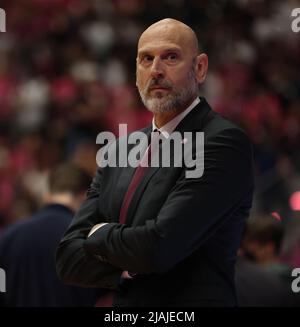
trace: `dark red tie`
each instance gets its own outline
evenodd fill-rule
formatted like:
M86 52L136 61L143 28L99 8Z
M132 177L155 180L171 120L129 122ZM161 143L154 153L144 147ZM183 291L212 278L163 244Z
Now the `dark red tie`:
M162 132L155 130L155 133L152 134L152 137L150 145L147 148L138 166L135 171L124 198L120 211L119 221L121 224L125 223L127 213L129 206L134 194L144 175L149 165L151 158L151 152L155 150L151 147L151 143L155 144L154 140L156 141L159 136Z
M149 165L151 158L151 153L157 149L152 147L151 148L151 143L155 144L154 140L158 138L161 132L156 129L152 135L152 136L150 145L147 148L139 164L134 173L131 181L129 185L122 204L120 211L119 222L124 225L127 213L129 206L134 194L146 171ZM100 297L95 306L98 307L112 307L113 305L114 292L109 290L106 294Z

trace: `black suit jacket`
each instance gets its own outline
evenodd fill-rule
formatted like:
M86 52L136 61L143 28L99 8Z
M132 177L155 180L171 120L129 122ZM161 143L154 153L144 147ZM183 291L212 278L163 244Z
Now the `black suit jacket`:
M55 266L55 253L60 240L67 229L73 217L73 212L66 207L58 204L52 204L46 206L37 214L21 222L15 224L6 229L0 236L0 267L6 271L6 292L0 294L2 305L16 307L14 306L29 307L39 307L80 306L93 306L102 290L92 289L87 289L64 285L57 277Z
M118 223L121 205L134 171L134 168L112 168L108 167L98 170L89 190L87 198L76 215L72 224L62 240L57 253L57 268L59 276L67 283L111 288L116 290L114 301L114 306L165 306L188 305L192 306L209 305L234 306L236 302L234 283L234 266L244 224L251 208L253 188L253 169L251 145L248 138L241 129L211 110L205 99L201 97L201 102L175 127L178 132L205 132L204 159L204 173L201 178L189 179L185 177L186 167L158 168L149 168L133 197L128 210L125 224ZM120 281L120 274L124 270L138 273L133 279ZM92 226L101 222L110 222L96 231L88 240L87 235ZM123 147L121 138L116 144L117 150ZM150 133L150 126L143 132Z

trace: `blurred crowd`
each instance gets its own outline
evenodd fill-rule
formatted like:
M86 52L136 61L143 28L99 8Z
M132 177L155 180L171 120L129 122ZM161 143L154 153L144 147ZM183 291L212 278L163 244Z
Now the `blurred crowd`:
M6 10L7 32L0 35L0 229L32 215L40 206L40 196L45 190L47 173L61 163L68 161L76 164L92 176L96 170L97 134L103 130L118 133L118 123L128 123L128 132L147 126L152 116L141 104L135 84L135 62L137 41L142 31L154 21L167 17L177 18L189 24L198 34L201 49L209 55L209 75L201 91L215 110L244 127L253 141L256 173L256 190L251 219L263 215L272 216L281 221L287 236L283 246L286 252L292 247L300 246L300 239L296 233L300 216L300 198L296 198L291 208L290 196L300 188L300 33L291 32L291 9L300 6L299 1L261 0L222 0L218 1L176 0L20 0L13 1L1 0L1 7ZM300 257L292 263L300 266Z

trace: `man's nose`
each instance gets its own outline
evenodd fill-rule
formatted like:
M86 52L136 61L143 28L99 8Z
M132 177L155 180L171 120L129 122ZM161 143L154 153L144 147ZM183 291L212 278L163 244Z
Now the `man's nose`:
M164 77L164 71L163 64L160 59L161 58L155 58L152 63L151 70L151 76L154 77Z

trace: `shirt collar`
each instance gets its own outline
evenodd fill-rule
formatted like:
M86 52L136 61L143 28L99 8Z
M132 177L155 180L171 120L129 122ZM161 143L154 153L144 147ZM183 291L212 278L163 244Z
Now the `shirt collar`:
M161 132L165 138L168 138L170 134L174 131L176 127L192 109L196 107L200 101L199 97L197 97L191 104L189 107L175 117L170 121L160 128L156 128L158 127L155 125L154 118L152 120L152 131L157 130Z

